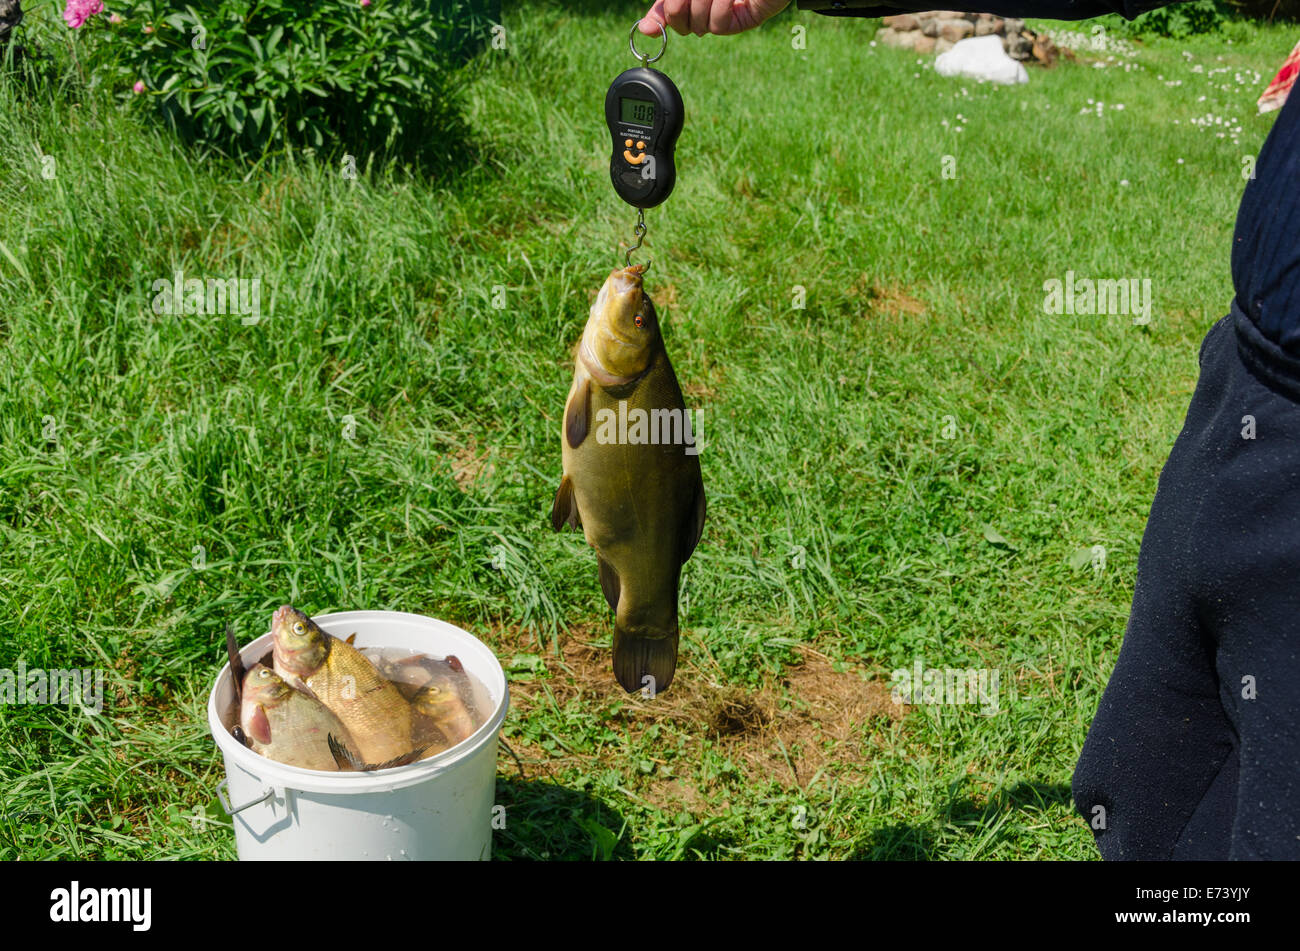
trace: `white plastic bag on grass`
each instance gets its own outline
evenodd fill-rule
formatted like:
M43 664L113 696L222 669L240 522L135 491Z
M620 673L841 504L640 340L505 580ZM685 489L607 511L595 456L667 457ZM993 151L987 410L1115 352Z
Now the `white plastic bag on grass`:
M1028 75L1024 66L1007 55L1003 47L1001 37L993 35L962 39L948 51L938 56L935 65L936 72L947 77L962 76L1004 84L1028 83Z

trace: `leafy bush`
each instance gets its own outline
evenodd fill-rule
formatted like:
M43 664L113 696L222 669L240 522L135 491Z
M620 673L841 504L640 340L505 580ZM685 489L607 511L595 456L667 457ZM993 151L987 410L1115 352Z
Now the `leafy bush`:
M133 7L115 10L121 23L100 15L76 32L99 31L99 41L91 59L123 95L146 94L156 101L165 119L189 140L224 153L254 156L288 147L310 148L327 153L386 153L443 165L462 153L466 133L459 107L460 68L483 44L491 21L485 0L192 0L179 8L172 0L134 0Z
M1243 16L1265 21L1300 21L1300 0L1227 0L1231 7Z
M1103 19L1107 28L1123 35L1135 36L1154 35L1178 38L1196 34L1217 33L1234 14L1232 7L1224 0L1191 0L1191 2L1179 2L1144 13L1132 21L1128 21L1114 14Z

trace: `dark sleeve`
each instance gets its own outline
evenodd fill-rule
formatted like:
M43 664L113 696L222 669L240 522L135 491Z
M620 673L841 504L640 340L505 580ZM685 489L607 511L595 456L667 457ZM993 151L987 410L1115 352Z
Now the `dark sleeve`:
M1171 0L989 0L972 6L949 7L964 12L987 12L1002 16L1023 18L1028 17L1063 20L1078 20L1116 13L1130 20L1150 10L1171 4ZM834 16L877 17L933 10L937 0L893 0L885 6L871 0L797 0L797 8Z

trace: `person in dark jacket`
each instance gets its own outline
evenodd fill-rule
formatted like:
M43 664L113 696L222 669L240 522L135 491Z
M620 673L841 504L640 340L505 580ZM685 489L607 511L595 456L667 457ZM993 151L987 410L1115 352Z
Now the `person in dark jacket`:
M1099 850L1106 859L1300 859L1300 93L1291 95L1264 143L1238 213L1230 257L1235 295L1228 314L1212 327L1200 347L1200 376L1182 429L1161 475L1142 541L1131 613L1122 648L1076 766L1072 788L1075 805L1092 830ZM756 26L788 6L788 0L658 0L641 23L641 32L657 36L662 22L680 33L733 34ZM992 0L980 13L1071 20L1118 12L1130 20L1166 0ZM832 15L875 17L934 9L933 2L877 6L832 0L799 0L798 7Z

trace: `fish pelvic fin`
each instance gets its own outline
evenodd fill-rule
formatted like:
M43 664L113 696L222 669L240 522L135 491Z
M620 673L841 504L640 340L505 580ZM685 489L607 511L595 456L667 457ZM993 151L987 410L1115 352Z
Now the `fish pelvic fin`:
M581 521L577 506L572 480L568 475L564 475L554 498L551 513L551 523L554 531L559 532L563 525L567 524L574 528L580 527Z
M684 527L683 536L682 562L689 560L702 536L706 517L706 502L702 479L697 486L696 495L693 505L689 506Z
M617 610L620 595L621 583L616 571L608 562L598 556L598 573L601 589L611 609Z
M647 690L650 696L664 692L671 684L676 669L679 632L631 633L616 622L613 640L613 667L615 676L620 685L629 693Z

